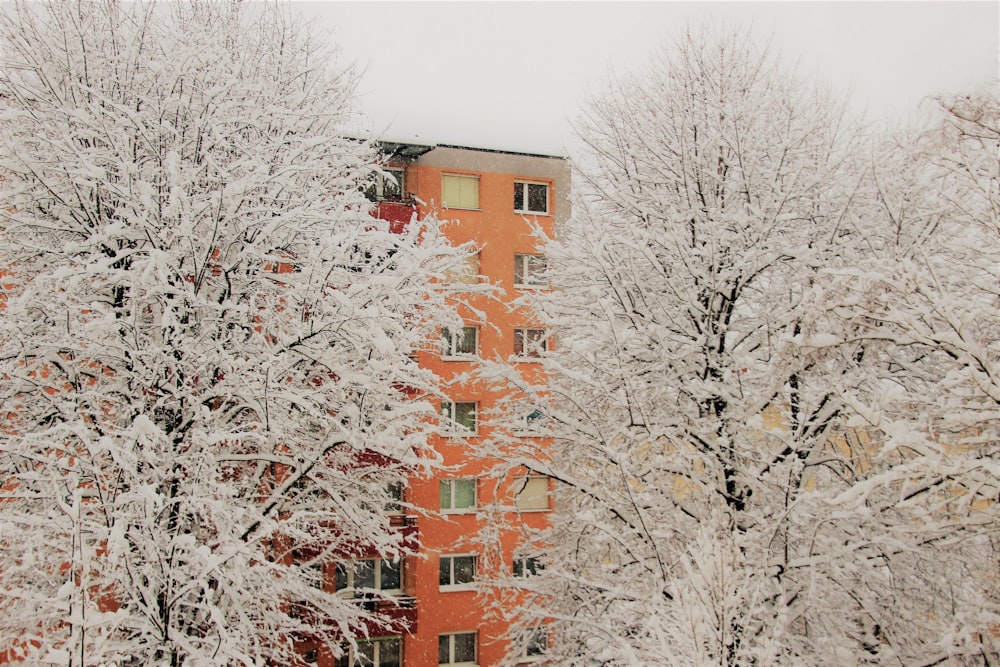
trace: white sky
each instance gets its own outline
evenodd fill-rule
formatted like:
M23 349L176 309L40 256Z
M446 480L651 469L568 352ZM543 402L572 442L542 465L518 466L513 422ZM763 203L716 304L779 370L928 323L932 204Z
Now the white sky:
M329 27L345 58L366 70L358 92L364 130L382 138L565 155L572 145L570 124L589 89L598 89L608 73L640 70L661 41L674 39L689 22L720 21L736 25L750 24L763 37L771 37L788 62L797 62L803 75L818 78L845 92L852 88L856 107L868 109L869 117L907 117L927 95L970 90L1000 79L1000 2L709 2L687 3L627 2L308 2L297 7Z

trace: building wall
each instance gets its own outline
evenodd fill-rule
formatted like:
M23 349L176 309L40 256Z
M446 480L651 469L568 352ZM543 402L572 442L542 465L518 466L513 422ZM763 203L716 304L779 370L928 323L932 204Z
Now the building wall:
M440 219L454 221L444 229L452 243L474 242L480 250L480 275L500 290L497 298L471 294L463 314L468 325L479 325L479 356L505 360L514 355L514 328L532 324L530 313L510 310L509 304L523 292L514 286L514 256L537 253L538 243L532 232L536 224L548 235L554 234L557 222L568 216L569 170L565 159L449 147L436 147L406 166L405 191L416 196L422 213L433 211ZM438 665L438 636L458 632L478 632L478 665L495 665L505 653L506 645L496 639L504 634L504 623L487 611L488 598L472 590L443 590L439 588L439 566L441 554L477 554L477 579L496 576L496 561L489 562L475 538L488 516L482 510L496 501L511 506L509 484L502 485L499 498L496 484L482 478L493 462L479 456L478 444L491 433L481 422L474 437L441 438L434 444L451 470L446 477L477 478L477 512L419 517L418 524L424 558L414 558L408 563L410 592L418 599L419 622L416 632L404 639L404 662L409 667ZM473 381L454 381L459 375L474 372L474 362L444 360L433 351L419 354L418 362L443 378L453 401L477 401L479 415L489 411L499 397ZM442 207L442 176L449 173L479 176L479 210L466 210ZM514 182L520 180L548 185L548 214L527 216L514 210ZM438 511L440 503L440 478L411 480L407 500L422 508ZM501 535L501 554L506 568L510 568L515 549L524 541L524 533L509 530ZM548 511L522 512L520 518L526 527L542 528L548 520Z

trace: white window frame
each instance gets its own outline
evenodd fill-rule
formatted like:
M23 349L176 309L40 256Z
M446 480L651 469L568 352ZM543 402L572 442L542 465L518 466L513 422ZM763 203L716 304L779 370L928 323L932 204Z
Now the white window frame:
M443 421L443 430L450 437L474 436L478 433L479 419L478 420L479 408L478 402L472 401L449 401L441 401L441 414ZM470 429L459 423L456 419L459 405L473 405L472 409L473 427Z
M542 512L551 510L551 491L549 478L538 475L530 475L516 478L513 487L514 504L518 512ZM527 496L525 500L520 500L521 495L529 491L529 486L533 483L539 486L544 482L545 490L540 496L537 492ZM541 497L541 501L535 500Z
M549 215L550 210L551 184L539 181L521 180L519 179L514 181L514 211L518 213L533 215ZM530 201L529 192L529 186L543 186L545 189L545 210L535 210L527 207ZM523 185L520 201L518 202L517 185Z
M520 360L540 360L548 350L549 344L549 338L545 329L540 328L520 327L514 329L514 356ZM537 335L539 340L533 341L533 340ZM520 352L517 351L520 345Z
M481 195L480 190L480 176L473 174L462 174L444 173L441 177L441 193L442 207L447 209L466 210L480 210ZM448 203L445 198L445 185L446 179L464 179L475 182L475 206L463 206Z
M514 286L521 288L539 288L548 286L543 275L540 276L530 270L532 259L540 258L542 263L542 267L541 271L544 273L547 267L547 263L545 255L536 253L516 253L514 257ZM521 273L521 280L518 279L518 273Z
M478 356L479 346L479 326L462 325L463 336L467 330L472 330L473 342L473 351L470 353L456 351L456 343L459 339L446 327L442 327L442 352L441 356L443 360L467 360Z
M478 504L478 484L476 478L453 478L439 480L439 488L447 485L448 489L449 502L447 506L442 505L439 510L444 513L468 513L476 511ZM455 507L456 489L456 483L471 483L472 487L472 505L468 507Z
M474 631L469 632L458 632L443 634L439 635L439 665L478 665L478 632ZM473 643L474 655L472 661L455 661L455 637L461 635L474 635ZM448 651L448 662L440 662L440 647L441 639L447 637L449 646Z
M368 591L378 591L389 594L401 594L404 576L404 562L402 558L395 562L388 559L373 558L375 559L360 559L337 561L336 567L342 568L346 578L346 586L338 587L339 582L335 579L334 583L337 593L343 597L356 597ZM374 562L374 588L357 588L355 580L358 564L364 562ZM384 563L391 563L398 566L399 587L391 588L382 588L382 569Z
M477 555L473 553L460 553L456 554L442 554L439 558L439 576L438 583L440 591L466 590L473 589L476 585L479 565ZM461 558L471 558L472 562L472 580L468 582L455 583L455 560ZM446 561L448 562L448 578L451 583L443 584L440 577L441 569Z

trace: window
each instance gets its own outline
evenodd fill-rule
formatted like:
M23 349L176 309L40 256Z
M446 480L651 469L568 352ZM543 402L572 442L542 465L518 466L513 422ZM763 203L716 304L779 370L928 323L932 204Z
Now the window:
M542 435L546 430L548 418L541 409L535 408L518 416L515 433L523 435Z
M352 593L356 596L363 595L364 591L378 590L388 592L397 592L401 590L402 578L402 560L394 561L383 559L365 559L361 560L338 562L336 566L336 588L338 592Z
M439 584L440 588L462 586L466 586L474 583L476 571L476 557L472 555L461 555L459 556L441 556L440 561Z
M446 271L445 278L446 282L450 283L471 284L478 284L480 273L480 252L475 252L463 259L459 265L452 269Z
M393 200L398 201L403 198L404 188L404 170L400 168L384 168L382 173L377 174L374 183L368 186L365 192L367 198L371 201Z
M479 209L479 176L450 175L442 175L442 205L447 208L468 209Z
M515 285L526 286L545 286L545 281L544 274L546 270L546 261L544 255L522 254L516 254L515 258L514 281Z
M547 349L547 339L545 329L514 329L514 352L515 356L523 358L540 358Z
M463 357L469 357L477 355L478 332L478 328L473 326L465 326L458 330L452 331L447 328L442 328L442 357L448 358Z
M387 484L387 494L391 500L384 505L384 512L388 514L401 514L403 511L402 504L404 496L404 485L402 481L398 481Z
M539 557L533 556L527 556L514 559L512 573L515 578L527 578L535 575L544 570L544 564Z
M343 645L343 654L336 660L335 667L353 667L357 665L375 667L402 667L402 641L400 637L389 637L369 640L358 640L356 650Z
M443 426L445 430L454 434L466 434L475 433L477 428L476 407L476 402L454 402L446 401L441 403L441 414L444 420Z
M476 505L476 479L451 479L440 481L440 510L445 511L460 511L474 509Z
M439 664L445 665L458 664L476 664L476 658L477 632L439 635Z
M527 631L523 639L523 657L534 657L544 655L548 647L548 634L545 628L534 628Z
M301 571L303 576L311 587L322 590L324 582L325 572L323 563L312 563L301 565Z
M514 183L514 210L518 212L543 213L548 213L548 185L539 183L522 182L518 181Z
M318 662L318 650L314 648L310 648L312 649L307 649L303 652L302 657L303 662L311 664Z
M549 510L549 480L545 477L524 477L515 481L514 487L515 505L518 510L525 511Z

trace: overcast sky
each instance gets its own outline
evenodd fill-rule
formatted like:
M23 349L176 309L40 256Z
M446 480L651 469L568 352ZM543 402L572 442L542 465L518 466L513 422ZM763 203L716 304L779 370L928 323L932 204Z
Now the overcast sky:
M609 73L640 70L658 45L677 36L687 25L708 21L750 26L764 38L770 38L788 62L796 62L804 77L819 78L843 91L852 88L856 107L867 109L870 117L906 117L929 95L974 89L1000 78L1000 2L709 2L687 3L621 2L308 2L298 7L321 22L341 49L343 57L366 70L359 89L359 105L366 118L363 129L383 138L564 155L572 145L569 124L590 89L598 89Z

